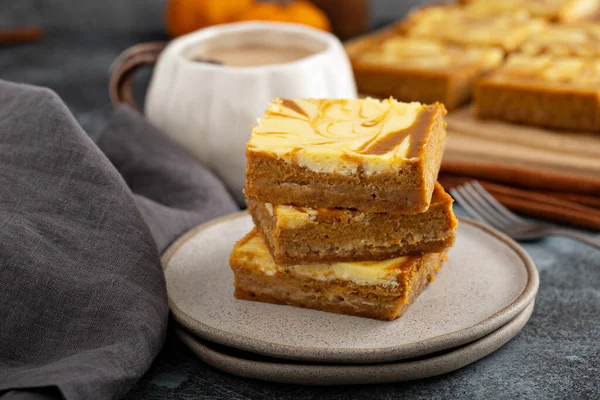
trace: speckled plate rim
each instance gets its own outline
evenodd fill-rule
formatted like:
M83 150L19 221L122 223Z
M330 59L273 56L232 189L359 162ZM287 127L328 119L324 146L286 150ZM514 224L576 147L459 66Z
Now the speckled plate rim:
M492 332L511 321L533 301L539 286L538 272L533 261L523 248L507 236L487 225L467 218L459 217L460 223L471 225L489 234L507 245L522 261L527 273L527 281L523 290L512 303L477 324L467 328L421 341L390 347L356 349L308 347L277 344L218 329L195 319L182 310L168 293L168 303L174 319L188 330L201 338L227 346L273 357L296 360L319 362L334 362L363 364L378 362L395 361L417 357L460 346L474 341ZM243 211L224 216L204 223L186 233L169 246L161 258L164 270L168 269L169 262L182 246L197 234L205 229L224 222L246 217L249 212Z
M251 360L220 352L208 346L180 328L176 328L176 335L200 360L222 371L243 377L282 383L312 385L342 385L375 384L410 381L445 374L464 367L489 355L503 346L518 334L531 318L535 302L531 302L526 308L504 326L481 338L462 347L423 359L370 365L330 365L292 364L283 362Z

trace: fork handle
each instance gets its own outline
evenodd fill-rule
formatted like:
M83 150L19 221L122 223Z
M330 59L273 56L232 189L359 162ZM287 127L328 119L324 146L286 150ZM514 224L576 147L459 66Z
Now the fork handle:
M600 249L600 239L584 233L572 230L566 229L551 229L550 233L567 237L572 238L589 245L594 247Z

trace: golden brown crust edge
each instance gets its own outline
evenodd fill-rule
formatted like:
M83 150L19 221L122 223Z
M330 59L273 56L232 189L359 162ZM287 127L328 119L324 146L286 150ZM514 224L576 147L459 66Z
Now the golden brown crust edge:
M600 132L600 92L589 91L589 92L556 88L541 85L504 82L498 82L491 79L481 79L477 85L475 95L475 113L480 118L496 119L542 127L579 131Z
M423 180L420 176L420 163L405 163L401 173L384 172L368 178L315 172L264 153L254 152L247 152L247 161L245 193L247 197L251 197L274 204L286 204L316 208L355 208L362 211L379 212L396 212L417 213L425 211L430 204L421 186Z
M309 253L286 253L280 254L275 262L281 265L296 265L300 263L322 263L345 262L378 261L405 256L417 256L429 253L435 253L444 251L453 246L455 239L455 233L442 239L416 244L376 248L371 248L364 250L357 250L350 252L345 251L341 254L319 253L321 252ZM270 250L273 251L269 243Z
M476 80L484 73L473 68L436 71L402 69L380 66L365 65L353 60L352 64L358 91L362 94L383 98L391 96L398 100L407 102L416 101L428 104L438 102L443 103L448 111L456 109L470 100Z

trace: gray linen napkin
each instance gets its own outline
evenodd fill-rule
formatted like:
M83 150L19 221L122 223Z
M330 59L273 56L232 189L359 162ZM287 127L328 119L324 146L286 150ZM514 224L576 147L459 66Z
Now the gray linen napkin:
M227 192L223 183L192 156L147 122L141 115L127 107L122 107L117 110L98 141L98 145L121 174L135 195L137 205L152 233L161 252L177 237L204 221L240 210Z
M36 398L99 399L120 397L146 371L165 339L168 313L165 284L158 253L179 235L198 223L237 210L235 204L220 182L186 153L145 122L141 116L128 109L119 109L98 142L105 155L85 134L59 98L50 90L0 81L0 398Z

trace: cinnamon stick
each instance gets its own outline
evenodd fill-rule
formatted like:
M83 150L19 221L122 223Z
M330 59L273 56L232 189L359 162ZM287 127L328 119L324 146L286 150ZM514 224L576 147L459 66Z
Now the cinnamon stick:
M569 193L563 193L542 191L539 193L549 194L563 199L572 201L581 204L600 209L600 197L595 197L584 195Z
M485 188L497 194L535 202L563 209L568 209L580 212L597 213L600 215L600 210L596 210L585 205L558 197L551 194L538 192L529 190L525 190L489 182L485 182Z
M514 211L542 219L589 229L600 231L600 210L553 194L520 189L487 181L479 180L483 187L487 190L499 201L508 208ZM439 178L441 184L448 189L473 180L473 178L444 173Z
M541 219L575 226L592 230L600 231L600 213L592 214L571 209L563 209L559 207L530 200L519 198L509 195L497 193L493 195L503 204L510 209L521 213Z
M447 161L442 164L441 172L468 177L475 179L495 182L504 184L508 186L514 186L529 189L557 192L581 194L600 197L600 178L584 177L569 174L565 174L543 170L513 166L475 162L455 161Z
M23 28L18 28L7 30L0 30L0 44L10 44L26 42L35 41L41 39L45 33L41 27L25 27Z

